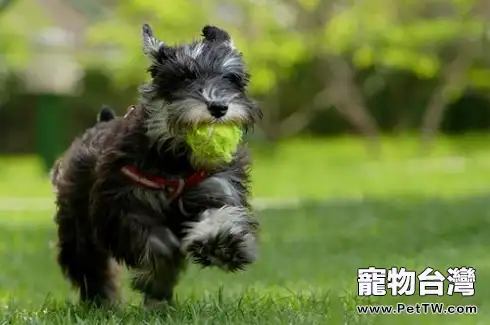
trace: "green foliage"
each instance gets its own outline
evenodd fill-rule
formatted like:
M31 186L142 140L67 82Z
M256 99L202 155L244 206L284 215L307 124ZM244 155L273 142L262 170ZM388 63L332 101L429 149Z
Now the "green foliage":
M286 25L291 18L287 7L282 7L273 2L266 2L254 3L247 1L240 1L236 4L240 6L243 17L241 24L231 24L227 27L234 36L235 44L245 52L245 58L249 64L253 75L251 89L257 94L265 94L275 87L281 78L287 78L293 65L301 61L308 56L309 49L305 34ZM312 2L317 0L306 0Z
M331 22L326 26L325 39L329 49L333 52L339 54L346 52L352 53L354 61L359 67L380 66L412 71L422 78L434 78L439 74L444 63L441 58L441 52L450 48L463 39L477 39L482 37L485 29L486 17L475 15L466 15L467 11L475 6L476 0L455 0L444 3L453 14L449 15L429 15L430 5L434 5L438 1L425 1L399 2L378 0L361 2L334 16Z
M317 0L302 0L267 2L262 1L254 2L242 0L227 5L215 0L198 1L186 0L171 3L146 0L125 0L118 3L115 16L105 22L95 25L89 34L89 39L97 44L115 44L123 50L117 59L111 57L108 63L117 80L124 83L143 80L144 59L142 54L139 27L143 21L149 21L162 39L170 43L198 37L201 27L208 22L228 29L234 37L234 41L243 52L254 76L251 87L257 94L266 94L277 85L280 80L288 77L292 68L299 62L330 54L351 56L355 64L362 68L374 66L382 66L394 69L411 71L422 78L435 78L440 74L445 62L440 54L453 47L459 40L482 37L486 19L474 13L477 0L425 1L394 1L384 0L356 2L355 6L343 7L335 11L335 0L327 6ZM469 74L471 84L483 86L489 82L485 69L480 69ZM334 13L329 16L320 12L326 8ZM215 13L229 10L220 17ZM438 12L450 12L445 15ZM442 6L440 10L435 7Z
M172 1L168 2L147 0L127 0L118 2L115 8L114 17L95 25L88 30L87 39L92 44L103 45L107 47L113 46L119 50L116 55L112 55L103 62L114 78L117 85L123 87L129 84L136 84L144 80L145 76L144 71L148 65L142 51L141 26L144 22L149 23L157 37L166 43L177 43L197 37L205 23L207 7L194 5L191 1Z
M17 0L7 6L5 10L0 12L0 69L11 68L15 69L24 67L33 52L32 41L40 27L47 25L47 20L39 10L38 6L30 0Z
M13 71L19 71L25 67L34 52L32 44L33 38L40 27L48 23L36 4L29 0L12 0L7 3L1 8L0 15L0 103L9 96L7 82Z
M22 20L19 20L19 14L9 10L0 15L0 41L2 45L2 55L0 58L0 66L5 67L11 66L12 67L19 67L25 64L29 50L26 37L27 32L27 28L23 25Z
M107 66L120 85L142 81L144 77L142 71L146 66L145 59L141 50L141 34L140 27L143 21L150 23L156 35L163 41L171 44L185 41L200 37L202 27L207 24L217 25L228 30L232 36L234 42L245 54L245 59L254 76L251 87L255 92L264 93L276 85L279 73L284 72L295 62L303 58L307 51L302 41L302 34L288 32L286 28L280 26L274 16L278 13L272 8L266 8L243 1L237 1L229 11L238 12L240 17L233 23L211 16L220 9L228 10L223 6L212 0L200 1L198 6L193 0L184 0L170 3L145 0L129 0L119 2L116 8L116 14L114 18L93 26L87 35L89 41L93 44L111 44L117 46L121 51L116 58L110 57Z

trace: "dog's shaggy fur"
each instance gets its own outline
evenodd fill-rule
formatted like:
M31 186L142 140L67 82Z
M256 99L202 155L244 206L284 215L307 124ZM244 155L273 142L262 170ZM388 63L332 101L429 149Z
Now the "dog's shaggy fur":
M96 119L98 123L107 122L116 118L116 115L113 109L106 105L103 105L97 115ZM62 170L61 165L62 160L63 162L63 155L61 155L55 162L52 167L50 173L50 179L52 184L54 188L55 194L57 191L57 180ZM96 126L95 129L99 129Z
M79 289L81 301L91 303L116 302L119 296L117 275L118 265L123 263L133 271L132 287L144 294L145 302L171 301L174 288L188 258L204 266L216 266L228 271L241 270L257 258L258 223L248 202L250 160L245 146L240 146L231 163L211 165L193 154L184 141L186 131L200 123L235 123L247 130L261 117L261 110L245 95L249 77L245 69L241 54L236 50L228 33L216 27L208 26L203 28L203 39L187 44L171 47L156 39L148 25L143 25L143 46L145 54L151 59L151 82L141 87L141 100L126 117L115 117L113 113L101 112L98 123L74 141L68 150L53 168L52 179L56 192L59 255L58 260L62 270L75 287ZM172 198L169 191L150 189L137 183L122 173L123 166L131 166L147 177L162 177L168 179L182 179L197 172L206 171L206 176L200 183L186 186L177 198Z

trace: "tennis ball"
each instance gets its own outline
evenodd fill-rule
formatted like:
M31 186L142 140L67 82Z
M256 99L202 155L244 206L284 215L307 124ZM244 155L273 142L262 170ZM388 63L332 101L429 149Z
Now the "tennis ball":
M188 132L186 136L186 141L196 158L207 160L212 163L216 163L220 161L231 162L234 154L242 138L242 130L238 126L230 124L206 124L195 127Z

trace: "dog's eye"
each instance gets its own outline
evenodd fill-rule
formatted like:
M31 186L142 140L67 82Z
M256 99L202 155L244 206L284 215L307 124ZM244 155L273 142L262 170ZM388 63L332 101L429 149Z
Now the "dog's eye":
M231 73L224 75L223 78L233 83L241 86L243 84L243 80L242 79L238 74L232 73Z
M153 79L156 76L157 72L157 68L153 66L151 67L147 70L150 74Z

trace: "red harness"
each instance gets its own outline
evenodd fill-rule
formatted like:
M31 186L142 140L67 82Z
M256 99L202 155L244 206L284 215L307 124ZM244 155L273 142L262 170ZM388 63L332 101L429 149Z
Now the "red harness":
M139 172L135 167L128 165L121 168L121 172L129 178L135 182L143 186L151 189L160 190L164 190L168 192L170 196L170 200L174 199L180 195L185 187L190 187L194 186L198 184L206 178L206 172L202 171L191 174L189 177L176 179L172 180L166 179L159 177L148 177ZM128 111L124 117L127 117L133 110L135 106L131 106Z
M185 187L190 187L194 186L198 184L206 178L206 173L202 171L194 173L186 178L181 178L173 180L170 180L159 177L147 177L140 173L137 169L129 165L127 165L121 168L121 172L135 182L145 187L156 190L164 190L168 192L171 200L172 200L179 196L182 192Z

